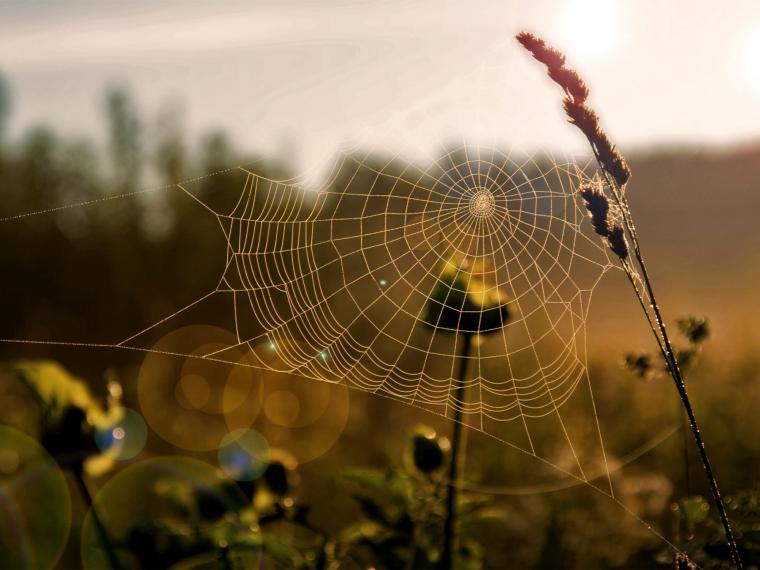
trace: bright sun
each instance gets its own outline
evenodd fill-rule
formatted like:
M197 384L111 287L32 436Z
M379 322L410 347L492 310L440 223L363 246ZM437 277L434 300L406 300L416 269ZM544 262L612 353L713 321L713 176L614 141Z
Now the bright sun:
M748 85L755 93L760 94L760 29L755 29L746 36L742 49L743 55L741 59L740 73L745 78Z
M573 59L579 61L598 61L606 59L618 48L620 35L619 14L616 3L609 0L568 0L560 14L559 25L560 41L557 45Z

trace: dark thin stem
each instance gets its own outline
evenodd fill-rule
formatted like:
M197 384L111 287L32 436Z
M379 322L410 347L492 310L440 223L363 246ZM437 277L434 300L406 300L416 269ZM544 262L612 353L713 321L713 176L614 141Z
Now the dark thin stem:
M111 566L115 570L120 570L120 565L111 541L94 504L92 497L84 480L81 468L73 468L74 478L89 509L100 540L105 550Z
M721 495L701 435L700 431L687 394L685 385L679 375L678 379L674 377L674 381L688 418L689 422L710 486L723 525L731 556L732 562L740 570L743 566Z
M668 335L646 266L640 250L637 233L632 219L627 201L621 189L610 178L594 150L595 155L614 198L621 210L624 222L632 241L634 254L641 272L641 277L655 318L656 330L653 326L653 332L655 336L686 413L695 443L697 447L724 530L729 548L731 559L736 568L741 569L743 566L721 495L691 404L672 344Z
M453 568L454 556L458 546L458 534L459 491L461 487L465 459L466 435L462 421L462 406L465 400L465 382L472 338L472 333L464 333L462 352L459 361L455 401L461 403L460 407L455 406L455 412L452 437L452 455L449 469L448 486L445 509L444 534L444 545L439 564L440 569L448 570Z
M219 547L219 550L217 556L217 562L219 562L222 569L227 570L233 570L234 566L231 561L230 556L230 550L229 546L225 543Z
M658 327L664 344L661 348L688 419L690 427L704 467L715 503L724 529L732 561L737 568L741 569L743 566L721 495L699 428L674 351L665 326L642 256L636 243L634 247L634 251L642 271L642 277L645 284Z
M688 421L686 416L683 412L681 408L679 408L679 415L682 415L684 424L683 431L683 442L684 468L684 473L687 496L691 496L693 492L692 490L690 458L689 450L688 429L687 431Z
M577 119L566 105L566 110L572 122L585 134L611 194L620 211L624 228L631 240L634 254L639 270L635 271L634 264L627 259L627 253L619 254L621 262L635 291L674 382L690 425L726 535L732 561L737 568L742 568L742 564L715 477L711 467L672 344L668 336L639 245L637 233L623 188L630 172L626 172L623 183L619 183L614 171L602 161L600 149L604 149L609 153L615 153L614 147L599 126L596 114L585 108L586 117ZM546 65L551 78L562 87L572 103L582 105L588 93L582 81L573 70L566 69L564 56L531 34L521 33L517 37L521 44L533 54L534 58ZM580 85L581 99L576 101L576 94L571 87ZM645 291L641 292L633 274L642 280ZM567 73L572 81L568 82Z

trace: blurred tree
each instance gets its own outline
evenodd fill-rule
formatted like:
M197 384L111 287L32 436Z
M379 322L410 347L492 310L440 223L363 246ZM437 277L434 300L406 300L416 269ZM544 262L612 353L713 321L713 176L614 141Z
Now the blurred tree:
M183 122L182 103L173 99L164 104L159 111L152 136L150 161L161 185L170 186L190 178L188 172L191 161L187 151ZM145 198L147 207L144 213L143 227L148 237L157 242L168 236L182 215L181 211L187 202L186 197L175 187L163 192L152 193Z
M106 95L106 111L109 133L110 148L112 156L115 187L119 192L129 192L139 185L142 167L142 129L136 106L129 91L124 87L119 86L110 88Z
M10 87L8 82L2 74L0 74L0 140L2 140L4 135L6 125L11 113L12 105L12 99Z
M154 166L161 180L166 184L175 184L187 178L188 159L183 125L183 116L181 104L171 100L160 110L156 126L156 141L153 159Z
M213 131L205 137L202 143L201 155L202 166L204 173L210 173L229 168L234 162L235 153L234 153L228 137L223 131Z
M48 128L43 126L34 126L24 136L18 156L18 166L19 179L15 189L21 194L18 199L23 200L25 209L32 209L48 207L57 200L59 187L58 183L59 175L58 163L60 142L56 135Z
M197 161L200 168L200 175L219 173L240 163L240 156L231 143L228 136L223 131L212 131L203 137L200 143L199 154ZM241 189L242 178L235 173L230 175L221 175L211 176L203 180L197 187L195 195L204 202L218 206L223 203L228 207L234 206L234 201L224 200L224 197L237 197ZM222 199L221 203L216 200Z
M84 139L64 140L59 153L60 157L57 171L58 187L56 202L67 204L85 202L96 199L101 196L104 190L100 172L99 156L96 147L88 140ZM71 240L81 240L93 230L94 212L86 208L71 208L61 210L55 214L56 224L67 238Z

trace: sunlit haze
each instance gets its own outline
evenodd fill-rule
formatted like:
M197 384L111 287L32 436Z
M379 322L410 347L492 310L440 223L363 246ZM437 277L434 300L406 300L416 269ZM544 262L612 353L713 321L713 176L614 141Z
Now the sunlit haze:
M556 41L572 60L592 63L620 57L621 40L625 39L622 33L627 19L627 5L621 2L598 0L570 0L563 3L560 15L558 35Z
M0 68L12 85L15 106L10 129L16 133L35 123L49 123L68 134L101 132L103 88L116 82L130 86L147 118L156 116L160 109L180 101L190 133L222 128L230 132L239 146L277 152L287 147L301 163L310 163L346 144L382 144L419 149L434 146L445 138L486 138L522 148L545 147L576 150L583 147L576 133L564 127L555 88L512 38L522 28L539 33L565 51L592 88L591 100L614 139L627 148L658 144L729 144L752 141L760 121L760 3L750 0L721 3L707 1L599 0L436 2L217 2L157 3L142 1L119 4L76 0L72 2L4 2L0 8Z

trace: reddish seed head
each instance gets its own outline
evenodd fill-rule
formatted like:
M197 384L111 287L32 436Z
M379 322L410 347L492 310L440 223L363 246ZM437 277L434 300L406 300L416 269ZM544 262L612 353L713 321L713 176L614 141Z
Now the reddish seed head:
M579 128L584 134L592 145L600 130L598 117L594 111L584 104L576 101L569 97L565 97L563 103L564 109L569 119L569 122Z
M559 68L563 66L565 62L565 56L559 51L546 44L545 41L531 33L527 32L521 32L516 35L516 39L532 54L534 58L543 63L550 68Z
M596 149L598 157L606 171L612 176L620 187L623 187L630 177L631 172L623 156L612 143L607 135L600 129L598 129L595 137L589 139Z
M548 76L556 83L561 86L570 97L577 103L581 104L587 99L589 92L585 83L575 70L563 66L559 68L548 68Z
M557 50L549 46L540 38L528 32L520 32L515 38L539 61L545 64L550 78L564 89L566 96L562 104L570 122L582 131L592 146L603 168L622 189L631 176L630 168L622 155L611 142L605 132L601 129L598 117L594 111L585 105L589 92L585 83L575 70L565 66L565 56Z

